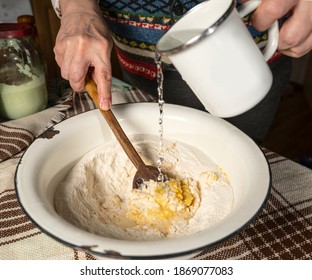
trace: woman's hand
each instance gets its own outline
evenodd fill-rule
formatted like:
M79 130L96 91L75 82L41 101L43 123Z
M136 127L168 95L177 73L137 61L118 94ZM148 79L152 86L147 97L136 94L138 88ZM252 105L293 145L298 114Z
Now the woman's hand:
M100 109L106 110L110 108L111 102L111 82L112 76L110 58L112 46L112 40L109 32L102 18L100 10L96 1L90 6L90 1L82 1L76 0L72 1L66 0L63 6L61 1L62 18L61 19L61 26L56 39L56 43L54 49L56 60L61 69L61 74L63 78L69 81L71 86L74 90L78 91L84 88L86 75L90 68L92 68L92 77L97 85ZM67 6L68 3L73 5ZM83 6L88 3L88 6Z
M253 25L260 31L263 31L269 28L275 20L279 19L289 13L289 18L285 20L280 29L279 41L278 48L281 53L293 57L300 57L309 52L312 48L312 0L262 0L262 2L254 13L252 20Z

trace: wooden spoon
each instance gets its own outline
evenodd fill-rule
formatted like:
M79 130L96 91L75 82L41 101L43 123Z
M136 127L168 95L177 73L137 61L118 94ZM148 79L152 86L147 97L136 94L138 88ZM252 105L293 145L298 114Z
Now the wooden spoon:
M96 105L108 124L125 152L131 161L137 169L136 173L133 180L133 188L138 189L143 182L151 180L158 181L159 171L156 167L150 166L145 164L124 132L118 121L110 109L106 111L100 109L98 102L98 95L96 83L91 78L87 77L85 87L88 93Z

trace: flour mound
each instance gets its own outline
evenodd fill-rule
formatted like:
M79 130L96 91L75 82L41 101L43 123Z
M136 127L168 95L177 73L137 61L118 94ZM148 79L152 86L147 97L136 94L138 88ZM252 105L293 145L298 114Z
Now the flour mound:
M156 240L166 238L175 238L192 234L203 230L221 221L231 211L233 204L233 189L225 173L208 157L199 150L184 143L164 139L164 153L165 161L162 166L163 170L172 180L162 185L152 181L144 188L132 190L132 182L136 170L118 143L111 143L99 146L81 158L55 192L55 209L65 219L71 223L87 231L106 237L125 240ZM146 164L157 166L159 138L151 135L135 135L130 139Z

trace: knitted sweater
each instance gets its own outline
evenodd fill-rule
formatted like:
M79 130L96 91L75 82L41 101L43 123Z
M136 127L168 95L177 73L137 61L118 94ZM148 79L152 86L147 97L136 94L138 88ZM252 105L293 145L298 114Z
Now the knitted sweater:
M103 16L111 32L114 42L120 64L127 71L133 74L142 76L151 80L156 78L156 66L154 61L155 53L155 46L157 42L166 31L186 12L204 0L134 0L99 0L99 4L101 8ZM243 20L248 28L260 49L264 47L267 39L267 32L259 32L250 25L250 15L244 18ZM277 51L271 61L281 56ZM170 62L165 57L164 61L170 68ZM51 0L57 12L56 4L57 0ZM241 0L237 0L237 6L241 5Z
M121 66L126 70L134 74L143 76L149 79L154 79L156 76L156 67L154 62L155 52L155 45L160 38L170 27L178 19L186 12L204 0L145 0L139 0L135 1L129 0L100 0L99 3L105 20L112 33L116 48L117 53ZM259 48L264 47L267 37L267 32L259 32L249 24L250 15L243 19ZM277 58L278 54L276 53L273 59ZM236 5L241 5L239 0ZM168 65L171 62L167 61Z

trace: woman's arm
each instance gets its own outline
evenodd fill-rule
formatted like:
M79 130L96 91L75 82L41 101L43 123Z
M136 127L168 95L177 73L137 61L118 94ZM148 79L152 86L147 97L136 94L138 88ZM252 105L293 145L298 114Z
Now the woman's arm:
M100 107L104 110L109 109L111 104L111 82L112 76L110 59L111 51L113 43L110 34L106 25L102 18L101 12L97 0L60 0L61 26L56 39L56 43L54 49L56 60L61 69L61 74L63 78L69 80L71 87L77 91L83 89L87 72L91 68L93 78L97 84L99 96L99 101Z

